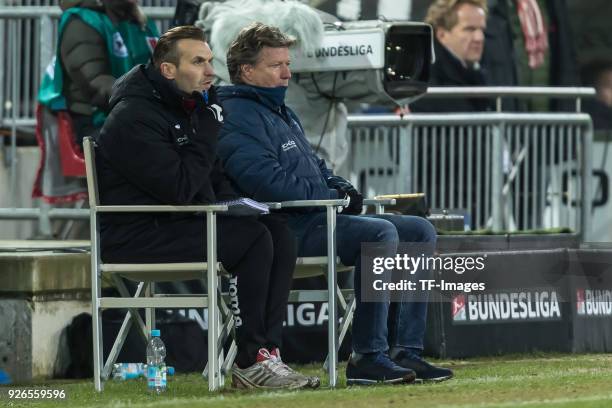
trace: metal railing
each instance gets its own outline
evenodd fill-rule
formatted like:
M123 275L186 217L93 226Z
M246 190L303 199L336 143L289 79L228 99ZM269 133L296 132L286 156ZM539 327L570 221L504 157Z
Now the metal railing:
M522 99L529 99L541 97L560 99L574 99L576 112L581 112L582 100L584 98L594 97L596 93L594 88L588 87L514 87L495 86L491 87L429 87L425 98L478 98L483 97L494 98L497 112L503 112L503 102L504 98Z
M424 192L432 208L459 211L469 215L472 228L511 231L550 228L569 228L580 233L584 241L588 238L592 193L592 170L591 159L592 127L589 115L577 113L520 114L504 113L483 113L479 114L415 114L402 117L394 116L354 115L349 117L350 149L347 177L367 196L382 194L413 192ZM13 219L34 219L41 217L60 219L85 219L88 210L54 209L47 213L34 209L0 209L0 218Z
M591 201L591 158L592 127L589 115L577 113L542 113L524 114L502 113L480 113L476 114L410 114L403 117L362 115L349 117L350 145L348 175L367 196L382 194L414 192L425 192L432 208L460 210L470 215L472 228L510 231L562 227L567 227L587 235Z

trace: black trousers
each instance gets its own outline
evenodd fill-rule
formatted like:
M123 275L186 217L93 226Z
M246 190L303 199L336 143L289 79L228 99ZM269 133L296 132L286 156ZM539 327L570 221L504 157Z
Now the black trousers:
M283 215L277 214L258 217L227 217L221 216L217 218L217 251L219 260L232 276L230 280L230 295L235 295L230 305L237 322L236 334L238 350L236 364L243 368L252 365L255 361L258 350L262 347L271 348L282 346L282 327L286 312L286 306L296 260L296 241ZM206 259L205 218L196 216L179 220L156 219L153 225L140 226L138 231L122 234L111 228L101 234L102 257L105 262L198 262ZM127 235L131 236L129 240L120 239Z

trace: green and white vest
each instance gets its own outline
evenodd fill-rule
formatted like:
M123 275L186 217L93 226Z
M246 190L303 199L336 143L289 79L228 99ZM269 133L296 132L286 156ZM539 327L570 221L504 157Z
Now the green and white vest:
M72 16L76 16L99 33L105 41L107 48L112 75L117 78L128 72L134 65L147 63L151 56L156 43L159 37L159 33L154 23L149 18L143 31L136 23L124 21L114 24L106 14L85 8L74 7L67 10L62 14L59 24L59 31L56 54L47 68L42 80L38 95L39 102L54 111L68 109L63 93L63 72L61 62L60 48L61 40L66 24ZM94 108L93 120L94 126L98 127L102 125L106 117L106 113Z

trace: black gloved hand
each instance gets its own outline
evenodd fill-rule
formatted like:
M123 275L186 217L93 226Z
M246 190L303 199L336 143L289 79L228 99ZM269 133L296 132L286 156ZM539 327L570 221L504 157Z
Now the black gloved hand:
M348 191L352 189L352 190L356 190L352 184L345 179L339 176L331 176L327 179L327 183L328 187L341 191L345 194L348 194Z
M340 213L346 215L357 215L361 214L363 207L363 196L356 189L352 188L347 194L349 199L349 205L343 208Z
M339 210L338 212L345 215L357 215L362 212L363 204L363 197L353 185L345 179L339 176L332 176L327 179L328 187L336 189L340 198L349 198L349 205Z

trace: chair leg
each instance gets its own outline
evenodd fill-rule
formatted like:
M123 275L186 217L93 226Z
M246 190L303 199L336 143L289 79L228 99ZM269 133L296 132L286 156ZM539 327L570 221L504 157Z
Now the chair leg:
M237 345L233 339L224 361L221 367L221 372L225 375L229 375L231 371L231 368L237 355Z
M134 321L136 321L139 326L139 332L143 335L144 323L135 309L129 309L125 316L121 327L116 337L112 348L107 359L101 374L103 379L106 380L111 376L112 368L122 348ZM141 297L144 291L144 283L141 282L138 287L134 296L135 297ZM118 287L119 291L122 295L124 294L123 290ZM147 338L143 336L146 345Z
M356 305L356 299L353 297L345 309L344 313L340 327L337 346L337 350L338 352L348 331L352 324L353 316ZM324 363L324 369L328 369L329 355L328 354Z
M202 377L207 380L208 380L209 372L209 363L207 358L207 362L202 373ZM204 321L206 322L206 326L207 328L210 324L210 317L208 314L208 309L205 309L204 312L205 315L203 315Z
M136 308L129 308L128 310L133 320L137 323L139 328L138 332L142 339L145 344L148 342L149 336L146 325ZM122 297L131 297L131 296L123 280L119 276L113 275L113 280L117 289ZM145 284L144 282L140 282L137 287L136 291L133 297L142 297L145 291L144 288Z
M328 350L329 354L328 365L329 387L335 388L337 384L337 368L338 358L337 354L338 344L337 331L338 325L336 305L337 295L336 256L336 207L327 207L327 259L328 267L327 272L328 294Z
M220 387L219 352L218 346L219 336L219 312L217 302L216 289L209 290L208 309L208 373L209 391L215 391ZM215 287L216 283L216 276L215 276L213 285L209 285L208 287ZM209 275L216 275L213 273L209 272ZM209 277L209 283L211 283Z
M105 364L101 374L104 381L110 377L112 370L113 364L114 364L121 350L130 330L132 326L133 321L130 313L128 312L125 316L120 329Z
M225 374L222 369L225 362L225 352L224 347L227 340L231 335L234 323L233 315L225 303L223 297L221 284L217 276L217 291L218 295L217 300L218 311L217 315L218 335L219 340L217 344L218 361L217 368L219 371L219 386L223 386L225 382Z
M208 315L208 379L209 391L215 391L221 386L217 344L218 340L219 329L217 289L218 287L216 241L216 215L208 211L206 215L207 259L208 266L207 277Z
M229 332L226 333L226 328L233 324L233 321L228 322L228 326L224 325L220 318L220 314L218 314L217 324L219 328L217 334L218 332L219 342L217 348L217 365L216 365L218 372L218 386L222 387L225 382L225 378L224 374L221 369L222 366L225 360L225 353L224 349L225 339L229 336Z
M103 391L103 383L101 377L101 370L103 363L103 342L102 313L100 307L101 289L99 247L99 235L94 233L97 226L97 221L94 210L90 217L90 223L92 227L91 258L91 297L92 311L93 363L93 373L95 390L99 392Z
M223 384L225 380L224 376L229 373L237 352L235 341L233 338L227 356L225 356L224 347L227 341L232 335L232 330L235 324L234 318L225 301L220 285L219 284L218 297L218 303L219 317L218 328L219 326L217 348L219 357L218 360L218 367L220 367L220 384ZM208 378L208 363L207 363L202 374L203 378ZM210 316L209 316L209 327L211 323Z
M340 328L339 340L338 345L338 349L340 348L348 330L352 325L353 316L356 306L356 300L357 299L353 298L345 311L342 322Z
M94 352L93 361L93 369L95 390L99 392L103 391L103 384L101 376L101 372L103 361L103 348L102 350L103 341L102 320L101 311L98 306L97 299L93 299L92 322L93 334L93 354Z
M147 335L150 335L150 332L156 328L155 315L155 308L151 307L145 309L145 314L147 331L148 331ZM145 297L154 297L155 291L154 282L149 282L146 286Z

